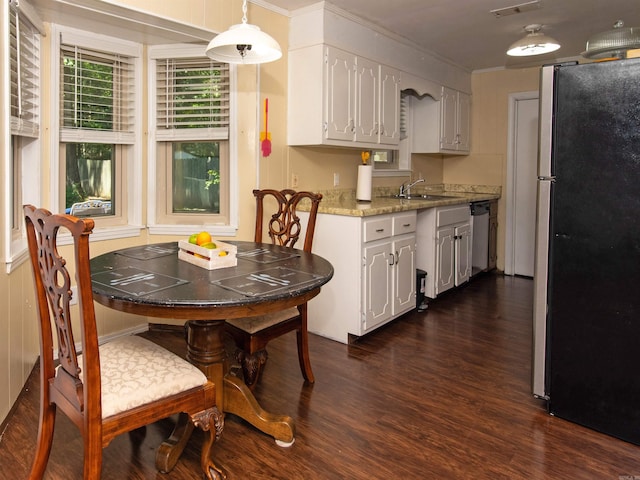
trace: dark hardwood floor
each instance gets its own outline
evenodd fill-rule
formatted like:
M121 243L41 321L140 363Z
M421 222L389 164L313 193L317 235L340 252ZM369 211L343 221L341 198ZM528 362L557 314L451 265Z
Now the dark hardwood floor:
M532 280L490 274L473 280L470 284L431 303L426 313L411 313L349 346L315 336L310 338L311 358L317 383L305 386L298 368L294 333L271 342L264 376L255 393L265 410L289 414L296 420L296 441L291 448L279 448L272 439L235 417L227 416L223 437L213 448L214 461L233 479L331 480L336 479L613 479L640 478L640 448L546 414L543 402L532 397L530 390ZM173 420L169 419L137 432L116 438L104 453L103 479L198 479L200 437L197 431L175 469L165 476L154 469L155 448L172 430ZM37 431L38 385L33 373L0 439L0 478L14 479L27 478ZM71 423L60 413L46 479L81 479L82 440ZM176 348L183 348L182 339L168 332L149 335Z

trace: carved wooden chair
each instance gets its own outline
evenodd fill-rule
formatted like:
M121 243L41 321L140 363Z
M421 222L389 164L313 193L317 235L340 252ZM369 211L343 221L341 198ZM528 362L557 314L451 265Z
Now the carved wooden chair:
M266 346L269 341L282 335L295 330L297 335L298 358L301 371L305 380L311 383L315 381L311 366L308 349L307 314L307 304L307 303L278 312L251 317L228 319L226 323L226 330L233 338L237 347L236 358L242 367L245 383L252 389L260 377L267 358ZM303 234L304 238L303 251L311 252L318 208L322 195L304 191L298 192L287 189L281 191L267 189L263 190L252 190L256 200L255 242L263 242L263 225L268 224L268 234L272 243L292 248ZM303 233L302 228L297 212L298 203L306 199L311 202L306 229ZM265 200L277 203L275 211L265 223Z
M100 479L102 467L102 450L114 437L176 414L187 415L190 421L185 428L174 431L172 437L157 450L156 467L162 471L170 471L175 465L185 445L174 451L180 433L184 443L195 426L205 431L201 455L201 467L205 479L214 480L225 478L224 473L214 465L210 457L211 447L223 430L223 418L215 403L215 387L200 370L176 355L149 341L136 336L122 337L99 346L91 281L89 249L89 238L95 221L52 212L26 205L24 209L29 250L34 276L40 331L40 371L41 383L39 428L35 456L29 478L40 480L44 475L52 445L57 407L61 409L75 424L83 435L84 455L84 480ZM73 250L79 309L79 336L73 335L71 315L71 276L65 259L60 255L57 244L59 231L70 233L73 240ZM57 337L59 367L55 367L53 329ZM79 337L81 353L76 343Z

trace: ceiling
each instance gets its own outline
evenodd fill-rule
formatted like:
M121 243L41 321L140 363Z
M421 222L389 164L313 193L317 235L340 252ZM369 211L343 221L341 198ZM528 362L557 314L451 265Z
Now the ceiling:
M521 8L523 12L498 18L489 11L532 2L530 0L329 0L331 4L410 40L428 51L433 52L471 71L476 70L501 67L511 68L538 65L552 61L577 57L585 50L586 43L590 36L609 30L617 20L623 20L626 27L640 27L640 0L541 0L536 4ZM508 57L505 53L509 45L525 35L524 26L531 24L543 24L543 32L559 41L561 48L551 54L532 57ZM317 3L319 0L267 0L263 2L290 11Z

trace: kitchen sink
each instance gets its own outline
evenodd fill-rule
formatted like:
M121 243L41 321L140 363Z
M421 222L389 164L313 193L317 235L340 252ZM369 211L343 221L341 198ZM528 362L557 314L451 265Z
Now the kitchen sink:
M388 197L392 198L404 200L413 200L411 199L420 200L435 200L450 199L453 197L444 195L424 194L413 194L405 195L395 194Z

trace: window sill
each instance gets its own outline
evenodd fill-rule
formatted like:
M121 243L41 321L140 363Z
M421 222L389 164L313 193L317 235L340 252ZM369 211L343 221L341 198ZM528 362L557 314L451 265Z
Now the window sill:
M135 237L140 236L140 231L146 227L140 226L129 225L125 226L108 228L95 228L90 237L90 241L101 241ZM58 244L63 245L69 245L73 243L71 235L66 233L61 233L58 238Z
M205 225L199 224L195 225L178 225L160 224L158 225L153 225L148 227L148 230L151 235L177 235L188 236L193 233L205 230L214 236L223 237L235 237L237 233L237 226L229 225Z
M25 242L25 248L17 252L13 255L11 257L6 263L6 273L9 274L21 265L28 260L29 256L28 249Z

